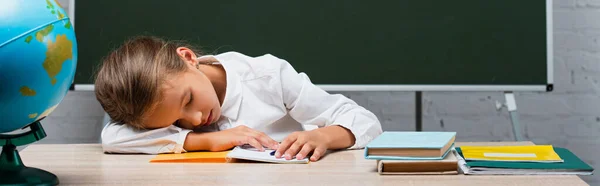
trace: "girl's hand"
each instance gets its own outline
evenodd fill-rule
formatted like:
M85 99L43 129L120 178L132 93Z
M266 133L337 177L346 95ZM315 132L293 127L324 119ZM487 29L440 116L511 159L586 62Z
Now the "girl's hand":
M264 151L264 147L267 147L271 149L276 149L278 144L277 142L262 132L255 130L243 125L233 128L216 132L208 133L209 151L221 151L233 148L233 147L248 144L261 151Z
M295 156L298 160L306 158L309 153L313 152L311 158L310 156L310 161L317 161L325 153L328 148L328 140L326 135L316 130L309 131L295 132L289 135L279 146L275 154L276 157L279 158L283 157L287 160L291 160Z

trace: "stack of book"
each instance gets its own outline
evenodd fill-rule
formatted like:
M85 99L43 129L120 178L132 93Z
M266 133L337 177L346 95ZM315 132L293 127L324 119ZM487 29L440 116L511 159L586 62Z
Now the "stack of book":
M411 132L385 131L365 147L365 159L377 160L376 163L379 174L458 174L458 159L453 152L456 132Z
M556 147L549 145L533 145L531 146L467 146L457 147L455 152L459 161L459 165L460 169L463 174L475 174L524 175L535 175L539 174L544 175L591 175L594 169L580 159L568 149Z

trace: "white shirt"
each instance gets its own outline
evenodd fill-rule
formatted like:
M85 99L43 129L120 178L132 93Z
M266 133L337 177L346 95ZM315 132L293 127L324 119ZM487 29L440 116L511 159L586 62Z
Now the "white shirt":
M202 132L223 130L242 125L261 131L277 141L283 141L287 135L295 131L309 130L311 128L339 125L350 130L355 137L355 144L350 149L362 148L382 132L380 122L373 113L358 105L352 100L340 94L329 94L312 83L307 75L303 73L299 73L286 61L269 54L256 57L252 57L236 52L228 52L214 56L225 69L227 85L225 97L222 106L222 116L215 124L203 127L194 132ZM174 125L163 128L151 130L139 130L129 126L109 123L102 129L102 146L105 152L114 153L145 153L149 154L185 152L183 145L187 135L191 130L180 128Z

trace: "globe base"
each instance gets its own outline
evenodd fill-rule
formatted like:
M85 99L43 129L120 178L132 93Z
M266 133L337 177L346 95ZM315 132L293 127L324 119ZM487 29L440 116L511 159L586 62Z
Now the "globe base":
M17 150L14 145L3 146L2 154L0 156L0 185L58 185L59 182L57 176L49 172L37 168L29 167L24 166L21 161Z
M57 176L49 172L36 168L30 167L26 167L23 163L19 154L16 148L17 145L22 145L32 143L45 137L46 135L38 120L37 121L27 126L31 129L27 132L19 134L0 134L0 145L2 145L2 152L0 155L0 185L58 185L59 182Z

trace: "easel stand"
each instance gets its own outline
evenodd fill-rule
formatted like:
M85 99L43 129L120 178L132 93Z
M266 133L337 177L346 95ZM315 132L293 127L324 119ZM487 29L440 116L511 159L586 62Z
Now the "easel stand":
M522 141L521 130L519 129L521 129L519 121L519 117L517 111L517 107L515 97L513 92L504 92L506 103L502 103L496 102L496 108L499 110L503 108L503 107L507 107L509 114L510 114L513 131L513 134L516 141Z
M415 96L416 108L416 119L415 117L416 125L416 131L422 131L422 117L423 119L422 112L422 93L421 91L417 91Z
M503 107L507 107L508 111L510 115L513 131L513 135L516 141L522 141L521 130L518 113L517 114L517 109L515 97L513 92L509 91L504 92L505 98L506 103L502 103L496 102L496 108L499 110L503 108ZM422 131L422 117L423 119L422 112L422 91L417 91L415 95L416 108L416 131Z

